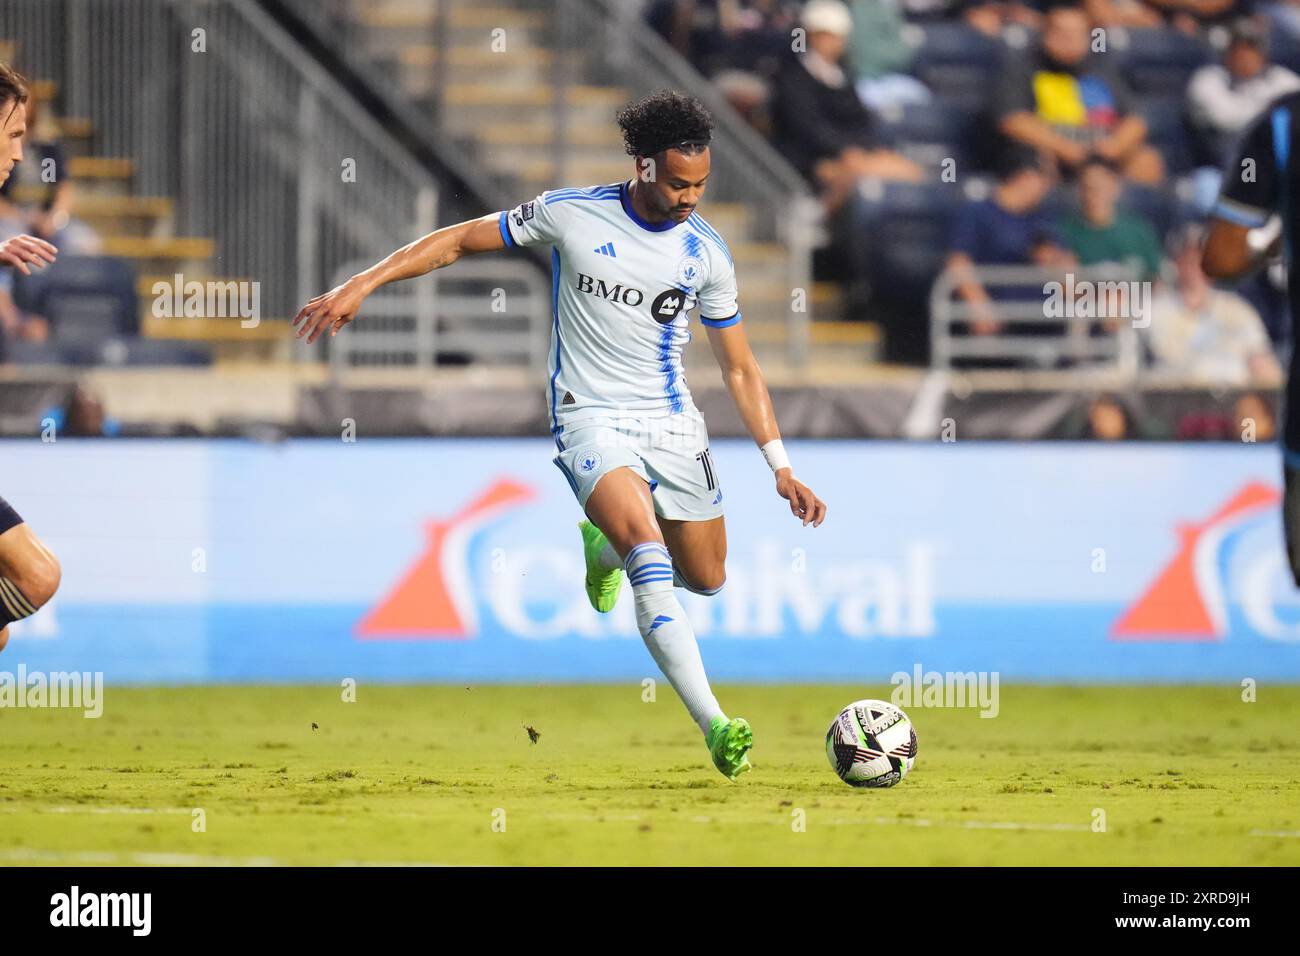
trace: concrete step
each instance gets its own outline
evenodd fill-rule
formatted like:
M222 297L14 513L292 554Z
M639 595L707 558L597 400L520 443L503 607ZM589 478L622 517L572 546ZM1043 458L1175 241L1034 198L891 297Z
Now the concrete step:
M528 87L540 84L551 84L554 80L554 61L550 51L545 49L508 47L499 52L484 45L451 48L445 67L440 68L436 47L405 47L377 58L377 62L408 96L423 97L432 94L438 82L489 83L504 87Z
M92 155L93 151L94 130L92 121L87 118L67 117L60 117L57 121L59 132L60 143L69 157L80 157Z
M170 197L157 197L84 195L78 192L73 205L74 215L86 222L101 235L108 236L116 235L139 237L170 233L173 224L174 202Z
M177 237L161 238L126 236L109 236L104 239L104 254L126 258L134 260L138 273L155 273L170 275L179 272L186 275L199 275L208 270L207 264L215 251L212 239L197 237Z
M507 107L524 111L552 107L559 98L559 92L552 87L546 86L531 88L504 87L493 83L474 83L452 82L444 88L444 103L449 106L466 107ZM591 107L615 110L629 98L625 88L575 84L567 89L566 98L569 105L576 109Z
M114 157L76 156L68 159L68 175L77 182L78 190L88 195L103 196L127 196L131 191L131 184L134 174L133 164L130 159Z
M449 27L487 30L515 27L538 30L546 28L550 20L544 12L520 10L507 5L484 3L453 3L446 12L445 21ZM392 28L411 29L432 28L438 24L440 12L438 3L377 3L376 2L353 3L352 16L361 25L372 28Z
M352 18L359 33L362 55L371 58L391 58L402 49L413 44L437 45L444 42L448 47L462 47L507 52L513 49L543 48L548 46L552 30L549 17L542 11L523 12L495 6L452 8L444 25L439 21L435 6L414 9L386 8L365 8Z
M486 123L476 128L476 140L488 147L515 146L549 147L553 145L557 131L553 123ZM622 150L622 136L616 125L608 119L601 123L567 124L563 142L576 147L598 147Z

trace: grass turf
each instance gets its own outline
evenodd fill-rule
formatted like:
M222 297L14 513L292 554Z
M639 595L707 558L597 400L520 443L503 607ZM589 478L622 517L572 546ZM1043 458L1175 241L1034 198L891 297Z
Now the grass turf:
M0 864L280 863L397 862L464 864L895 864L1187 865L1300 863L1300 766L1297 762L1300 687L1262 687L1256 703L1243 703L1237 687L1001 687L1001 715L983 720L974 709L912 709L920 740L917 767L899 787L883 791L849 789L834 776L824 755L824 731L841 706L863 696L888 697L889 687L743 686L717 688L730 714L746 716L755 728L754 771L731 785L712 768L702 741L671 689L661 683L656 703L642 703L640 686L362 686L351 704L333 687L108 688L103 718L89 721L73 710L0 710ZM207 831L194 833L193 810L203 809ZM1097 809L1105 813L1105 832L1094 832Z

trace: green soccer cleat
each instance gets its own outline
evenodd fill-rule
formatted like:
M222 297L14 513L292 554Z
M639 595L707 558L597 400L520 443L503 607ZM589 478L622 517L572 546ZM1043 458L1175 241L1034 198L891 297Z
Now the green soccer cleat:
M739 775L752 769L746 753L751 749L753 741L751 728L744 718L729 719L724 716L719 716L712 719L706 739L713 761L718 770L729 779L735 781Z
M609 612L615 607L622 585L624 573L621 567L608 571L601 571L598 560L608 540L598 527L588 520L582 520L579 524L583 539L584 553L587 571L585 580L586 590L591 604L598 612Z

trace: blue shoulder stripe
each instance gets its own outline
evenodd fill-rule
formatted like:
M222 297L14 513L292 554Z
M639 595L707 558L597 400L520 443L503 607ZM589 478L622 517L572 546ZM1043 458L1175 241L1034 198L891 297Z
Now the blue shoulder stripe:
M714 229L694 212L687 220L688 224L695 226L695 231L700 235L713 241L722 251L729 261L734 265L734 261L727 245L720 235Z
M565 188L554 190L545 197L544 204L569 200L604 200L618 198L618 186L599 186L587 188Z

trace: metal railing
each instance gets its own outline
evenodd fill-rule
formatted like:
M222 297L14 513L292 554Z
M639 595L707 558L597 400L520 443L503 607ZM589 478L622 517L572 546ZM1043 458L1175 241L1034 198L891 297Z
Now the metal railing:
M437 192L435 178L251 0L3 0L0 4L0 38L15 40L17 66L32 77L54 79L59 85L57 112L91 120L95 154L128 158L133 163L133 193L175 197L177 230L215 240L214 273L258 282L264 317L289 317L348 261L376 259L434 227ZM536 318L546 325L545 309Z
M751 240L780 243L786 251L783 278L791 291L801 288L811 295L812 250L816 242L818 207L805 181L789 162L732 108L720 91L642 20L640 5L610 0L554 0L553 8L558 49L582 54L586 59L586 80L625 86L634 97L668 87L696 96L710 109L714 123L709 201L743 204L751 213ZM787 358L793 366L807 361L810 332L810 311L789 309L786 314ZM561 85L554 100L555 128L561 129L569 102Z
M818 204L798 172L730 107L720 92L641 20L641 5L612 0L500 0L500 6L543 14L544 26L532 40L552 50L551 67L539 75L552 94L533 119L553 129L548 148L554 169L554 185L589 185L570 181L568 171L579 151L567 135L577 109L569 93L576 84L624 87L634 96L669 87L696 95L710 108L716 124L709 201L742 204L750 214L750 240L779 243L785 251L780 278L792 290L811 290L812 250L817 241ZM403 102L392 73L395 27L367 26L360 19L367 0L276 0L324 35L331 48L383 95L394 109L424 131L429 142L460 175L465 157L440 119L445 118L444 92L455 73L449 66L454 38L452 11L475 9L473 0L415 0L391 9L422 12L398 39L404 44L432 49L428 84L418 103ZM809 311L786 310L787 354L792 364L803 364L809 351ZM471 168L464 174L488 203L504 209L525 198L508 190L491 174ZM480 40L486 49L492 31L484 25Z
M930 301L932 368L949 369L981 363L1004 363L1026 368L1052 369L1064 362L1108 369L1133 378L1139 373L1141 348L1137 330L1150 324L1150 283L1140 281L1137 271L1113 265L1071 268L1028 266L987 266L944 270L932 286ZM978 281L993 299L982 309L959 297L959 287L970 281ZM997 327L980 332L978 322L993 317Z
M433 272L428 279L387 286L367 298L358 321L333 341L331 360L334 370L385 367L430 370L441 360L465 363L483 361L518 364L540 369L546 362L548 324L532 320L547 313L549 289L539 272L523 260L462 259L449 268ZM332 278L335 285L371 264L367 260L344 264Z

